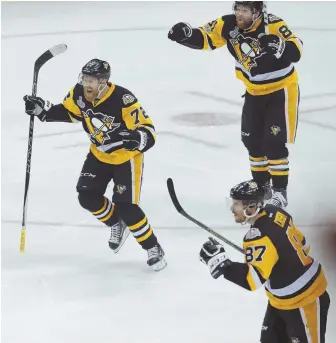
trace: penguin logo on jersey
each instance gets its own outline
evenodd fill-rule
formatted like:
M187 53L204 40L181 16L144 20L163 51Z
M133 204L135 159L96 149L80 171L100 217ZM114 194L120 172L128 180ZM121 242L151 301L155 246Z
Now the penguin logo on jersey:
M271 133L275 136L277 136L281 130L282 129L278 126L273 125L271 128Z
M262 51L258 40L250 37L245 37L240 34L234 39L229 39L235 51L237 58L238 62L243 65L246 70L249 71L254 67L258 66L256 60L257 59L266 53Z
M118 184L116 187L117 191L116 189L117 193L121 194L125 192L127 188L126 187L125 185Z
M102 146L106 141L111 139L110 134L118 128L120 127L121 123L114 123L115 117L108 116L100 112L96 113L91 109L84 111L84 116L85 122L90 134L91 140L94 143L98 143Z

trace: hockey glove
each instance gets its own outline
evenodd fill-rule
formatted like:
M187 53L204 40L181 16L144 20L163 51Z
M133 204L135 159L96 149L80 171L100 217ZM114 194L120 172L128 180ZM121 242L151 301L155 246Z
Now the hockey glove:
M180 22L176 24L170 29L170 30L168 34L168 38L173 41L180 42L182 42L191 37L192 33L192 28L188 23Z
M224 274L224 270L223 269L231 264L231 262L226 255L226 253L223 245L222 245L213 238L209 236L209 241L203 244L203 246L200 252L200 261L207 265L212 276L215 279Z
M31 95L25 95L23 99L25 102L25 110L26 114L31 115L37 116L41 121L45 121L47 115L47 111L53 106L49 101L46 101L39 97L29 96Z
M133 151L137 150L141 152L142 151L146 148L147 140L147 133L143 130L138 129L136 130L123 130L118 133L122 137L123 143L125 150L132 151Z
M266 53L274 55L277 59L281 58L284 52L286 47L286 43L280 37L273 34L266 35L265 34L259 37L260 46Z

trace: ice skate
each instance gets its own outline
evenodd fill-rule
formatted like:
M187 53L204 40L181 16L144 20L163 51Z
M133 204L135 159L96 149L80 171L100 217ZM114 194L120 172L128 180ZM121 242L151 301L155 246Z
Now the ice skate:
M285 208L288 204L287 195L287 191L284 189L277 189L273 188L273 193L272 197L267 203L267 204L275 206L282 208Z
M155 271L159 271L163 269L167 266L167 263L164 257L164 255L165 255L163 250L159 244L158 244L153 247L147 250L148 256L147 264Z
M267 182L263 185L261 186L265 193L264 198L265 202L268 202L272 197L272 190L270 182L269 181Z
M111 234L108 243L109 243L109 247L117 254L125 242L130 232L128 228L125 223L121 220L120 219L116 225L111 226Z

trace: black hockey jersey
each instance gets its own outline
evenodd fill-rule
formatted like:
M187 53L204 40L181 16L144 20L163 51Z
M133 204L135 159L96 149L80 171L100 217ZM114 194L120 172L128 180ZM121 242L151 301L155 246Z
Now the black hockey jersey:
M146 151L154 144L156 137L155 129L152 121L140 104L134 94L122 87L108 82L109 89L106 95L96 102L87 102L84 96L83 88L79 83L72 88L64 99L62 104L55 105L48 111L46 121L71 122L78 122L82 123L83 129L88 135L91 142L90 150L101 162L112 164L121 164L129 160L141 152L138 151L128 151L123 148L123 143L121 137L118 132L123 129L128 129L133 130L139 128L147 131L149 137Z
M310 248L301 232L295 226L292 218L285 210L272 206L266 206L261 215L251 227L245 236L243 246L245 253L245 264L233 262L231 266L225 269L224 277L229 280L249 290L255 290L264 284L264 286L271 305L276 308L288 310L305 306L324 293L328 285L321 265L309 255Z
M248 92L253 95L262 95L271 93L287 87L287 84L298 82L298 76L293 64L300 59L302 52L302 42L288 27L286 23L281 19L269 13L268 18L269 23L268 27L269 33L279 36L284 41L286 41L286 48L284 54L279 60L263 51L260 46L258 36L265 33L265 25L261 16L249 30L241 30L236 25L236 18L233 13L232 15L225 15L194 30L191 37L180 43L192 48L206 50L213 50L226 45L230 53L235 58L235 67L236 77L244 82Z

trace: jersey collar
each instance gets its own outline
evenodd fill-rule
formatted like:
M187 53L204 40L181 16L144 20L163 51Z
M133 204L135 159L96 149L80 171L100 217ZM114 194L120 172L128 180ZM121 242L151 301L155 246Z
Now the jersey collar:
M257 29L260 25L263 19L262 16L260 18L256 20L256 21L250 29L246 30L244 30L244 33L247 33L256 31Z
M111 95L115 89L115 84L113 84L109 82L107 83L109 87L109 88L108 92L96 103L92 102L92 105L95 107L99 105L111 96Z

